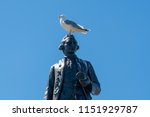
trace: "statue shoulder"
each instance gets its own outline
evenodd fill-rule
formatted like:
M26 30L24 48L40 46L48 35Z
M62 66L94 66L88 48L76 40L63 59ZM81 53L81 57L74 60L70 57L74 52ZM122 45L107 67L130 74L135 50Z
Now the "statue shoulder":
M80 62L81 62L87 65L87 66L91 66L91 65L90 61L81 59L82 58L78 58Z
M62 68L63 67L65 62L64 63L64 58L63 58L59 60L58 61L58 62L52 65L51 68L55 69Z

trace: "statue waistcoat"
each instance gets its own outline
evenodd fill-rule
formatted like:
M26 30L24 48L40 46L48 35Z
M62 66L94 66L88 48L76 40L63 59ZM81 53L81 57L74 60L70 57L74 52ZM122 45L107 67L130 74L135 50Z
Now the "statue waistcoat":
M76 58L77 60L76 65L77 63L77 67L76 69L75 71L74 69L74 73L70 73L70 77L74 77L74 78L69 79L69 80L63 78L67 78L63 75L67 75L68 72L71 72L67 70L65 63L65 59L60 60L59 63L58 63L54 65L55 73L54 89L53 92L53 100L56 100L60 98L62 99L66 99L64 98L63 97L64 94L62 94L66 87L71 88L67 93L71 93L71 92L73 93L69 95L71 96L71 95L73 96L69 99L72 99L76 97L72 95L74 95L74 84L78 84L79 86L79 83L77 83L77 78L76 80L74 76L76 75L73 75L77 72L76 70L80 71L79 70L81 71L81 65L82 63L82 67L84 70L88 70L87 69L86 63L82 60L78 58ZM64 84L64 79L65 81L65 83L70 82L70 84ZM82 89L80 86L80 92L81 92ZM83 92L82 92L83 93L79 93L83 95L85 93ZM62 86L63 85L65 86Z

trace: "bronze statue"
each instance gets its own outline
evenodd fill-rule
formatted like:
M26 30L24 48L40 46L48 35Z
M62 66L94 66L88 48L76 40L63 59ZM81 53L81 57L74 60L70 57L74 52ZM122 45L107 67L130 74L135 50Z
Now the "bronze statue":
M94 95L98 95L100 92L101 91L100 84L97 78L93 68L90 62L85 60L83 60L77 57L75 53L79 48L78 44L76 40L73 35L66 35L62 40L62 41L59 47L59 50L62 50L65 56L64 57L61 61L60 59L59 62L53 65L50 70L48 84L46 88L45 97L45 99L50 100L88 100L92 99L90 94Z

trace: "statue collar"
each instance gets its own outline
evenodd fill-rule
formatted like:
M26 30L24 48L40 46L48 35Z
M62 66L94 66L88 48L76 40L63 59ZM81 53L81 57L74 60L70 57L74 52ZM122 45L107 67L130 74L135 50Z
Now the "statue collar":
M71 55L73 56L64 56L65 60L66 59L74 60L77 59L77 56L75 55Z

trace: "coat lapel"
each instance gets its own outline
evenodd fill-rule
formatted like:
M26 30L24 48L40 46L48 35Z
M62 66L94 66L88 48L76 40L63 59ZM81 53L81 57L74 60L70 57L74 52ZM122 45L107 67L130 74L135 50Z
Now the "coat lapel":
M54 65L55 67L55 81L53 93L53 100L57 100L60 92L63 80L63 72L65 63L64 59L63 59L59 61L59 63Z

